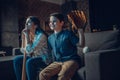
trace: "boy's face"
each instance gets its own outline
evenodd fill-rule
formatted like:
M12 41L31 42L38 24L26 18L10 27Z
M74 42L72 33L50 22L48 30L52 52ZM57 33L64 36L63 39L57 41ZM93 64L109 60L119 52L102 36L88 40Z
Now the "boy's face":
M49 25L51 30L55 30L60 28L58 27L62 27L62 23L58 20L60 19L55 18L57 17L51 16L50 19Z

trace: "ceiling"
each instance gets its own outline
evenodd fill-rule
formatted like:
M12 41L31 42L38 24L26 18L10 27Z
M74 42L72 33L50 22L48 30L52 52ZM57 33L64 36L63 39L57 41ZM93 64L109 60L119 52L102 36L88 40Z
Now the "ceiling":
M64 1L80 1L78 0L42 0L40 1L44 1L57 4L60 5L64 3L66 2Z
M65 0L42 0L40 1L44 1L52 3L59 4L59 5L63 4Z

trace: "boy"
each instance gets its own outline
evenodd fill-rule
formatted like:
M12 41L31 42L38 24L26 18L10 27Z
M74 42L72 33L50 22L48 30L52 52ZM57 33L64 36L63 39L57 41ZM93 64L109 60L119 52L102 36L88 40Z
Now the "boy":
M54 33L48 37L48 42L50 50L54 51L53 52L53 54L55 61L41 71L39 75L39 79L42 80L51 80L51 77L55 75L58 75L58 80L70 80L73 76L75 72L79 67L80 66L79 61L80 63L80 58L77 53L77 44L79 43L81 47L84 47L84 36L83 31L84 30L80 29L79 30L80 41L79 38L71 31L67 30L63 30L64 22L64 16L62 14L58 13L52 13L50 16L50 21L49 25L52 30L54 30Z

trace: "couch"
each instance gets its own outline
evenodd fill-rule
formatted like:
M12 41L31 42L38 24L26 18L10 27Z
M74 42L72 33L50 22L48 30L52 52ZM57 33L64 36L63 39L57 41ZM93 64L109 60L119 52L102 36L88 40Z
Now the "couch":
M9 55L1 56L0 59L0 80L16 80L16 78L13 67L13 59L17 56L22 55L22 53L21 53L19 48L14 48L11 50L9 50L5 51L9 54L11 55ZM7 47L7 49L8 49L8 48Z
M81 48L79 46L78 49L78 53L80 56L82 61L83 62L79 64L81 64L81 68L77 71L77 78L80 78L75 80L119 80L120 80L120 47L119 49L120 45L120 34L119 30L114 30L116 31L107 31L97 32L89 33L85 33L85 47L86 45L89 49L87 53L83 53ZM72 79L74 80L76 79Z
M114 30L116 31L105 31L99 32L85 33L85 47L86 45L89 49L89 52L85 53L83 53L83 49L78 46L78 54L79 54L81 58L81 63L80 61L81 66L80 68L73 77L72 80L120 80L120 47L120 34L119 30ZM9 75L6 75L6 78L9 77L7 80L11 80L15 80L15 75L13 71L12 58L10 63L10 61L6 61L5 66L7 66L11 67L11 74L13 73L12 77L11 79ZM20 53L21 55L19 48L14 48L13 51L13 57L18 56ZM1 77L2 78L4 79L2 74L5 74L7 73L5 69L3 64L0 69L2 70ZM3 69L6 72L4 73ZM8 72L10 73L9 70ZM55 76L54 78L56 78ZM2 64L2 61L1 62Z
M0 80L16 80L16 78L13 67L13 58L16 56L7 56L3 57L0 57Z

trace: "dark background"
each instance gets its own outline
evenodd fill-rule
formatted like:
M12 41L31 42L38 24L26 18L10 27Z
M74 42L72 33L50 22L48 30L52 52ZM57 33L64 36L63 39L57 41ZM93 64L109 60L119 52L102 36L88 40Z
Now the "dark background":
M89 4L90 18L90 24L92 29L93 29L108 30L113 28L113 25L117 26L115 27L120 27L120 19L119 21L120 17L120 11L119 6L120 8L119 0L89 0Z
M38 16L41 21L41 24L44 29L44 24L48 19L50 13L55 12L61 12L66 15L68 13L72 10L79 9L77 10L82 10L85 12L87 19L87 21L89 25L87 25L89 32L89 27L91 32L95 29L99 31L112 30L114 25L117 29L118 28L120 27L120 20L119 22L120 17L120 13L119 6L120 8L119 0L79 0L73 1L73 0L63 3L65 4L60 5L52 3L46 2L39 0L0 0L0 48L7 47L13 48L16 47L20 47L21 39L21 34L20 34L22 29L24 28L24 24L27 17L32 15L37 16Z

